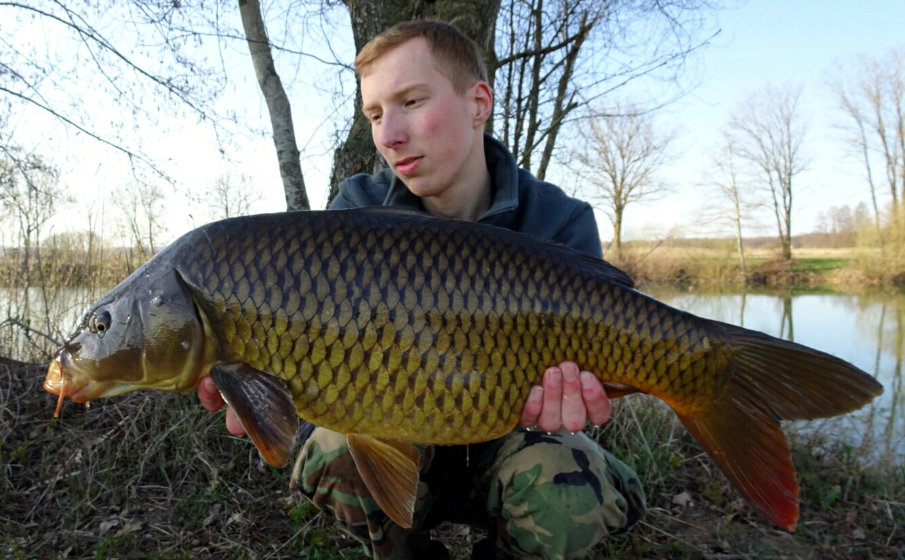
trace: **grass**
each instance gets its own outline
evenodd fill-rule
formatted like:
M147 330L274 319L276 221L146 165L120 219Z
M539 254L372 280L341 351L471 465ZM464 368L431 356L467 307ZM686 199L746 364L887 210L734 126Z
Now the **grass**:
M227 436L220 416L203 412L192 397L156 392L142 392L94 403L89 409L67 402L60 419L52 419L55 398L40 389L44 369L6 364L0 375L0 557L18 558L307 558L324 560L366 558L360 546L334 528L326 517L288 493L288 471L265 467L248 441ZM601 543L588 558L901 558L905 545L905 473L903 465L862 465L858 450L816 435L792 437L792 448L802 487L802 521L793 533L777 529L741 500L664 404L649 398L634 396L615 401L614 419L593 434L643 476L651 507L637 528ZM435 535L454 550L454 558L468 558L471 535L460 526L444 525Z

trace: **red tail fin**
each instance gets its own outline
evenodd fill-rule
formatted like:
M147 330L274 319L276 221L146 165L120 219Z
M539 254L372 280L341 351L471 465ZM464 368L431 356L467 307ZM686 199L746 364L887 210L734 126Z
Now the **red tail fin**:
M788 529L794 528L798 518L798 486L786 439L779 425L782 420L805 419L833 416L857 409L882 393L883 387L871 376L839 358L798 344L727 324L715 324L711 336L730 361L723 374L729 379L726 389L698 414L684 414L677 409L681 421L719 465L726 475L746 497L776 523Z

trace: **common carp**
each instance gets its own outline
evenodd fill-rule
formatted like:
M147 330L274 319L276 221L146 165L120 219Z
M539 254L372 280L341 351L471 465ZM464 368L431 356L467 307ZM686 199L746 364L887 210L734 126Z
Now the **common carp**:
M192 230L143 265L91 308L50 365L44 388L60 397L82 402L144 388L190 392L209 373L268 464L285 465L300 418L345 434L357 467L381 508L399 525L410 527L418 478L418 455L412 445L476 443L500 437L514 429L530 390L548 366L572 359L611 386L649 394L666 402L744 496L776 523L791 530L798 520L798 485L780 421L824 417L855 410L883 392L877 380L841 359L801 345L680 311L635 290L630 277L601 259L519 233L475 223L443 220L389 209L303 211L226 219Z

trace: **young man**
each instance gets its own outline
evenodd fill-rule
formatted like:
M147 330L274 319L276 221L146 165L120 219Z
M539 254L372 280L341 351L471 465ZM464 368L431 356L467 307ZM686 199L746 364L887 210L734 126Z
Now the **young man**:
M644 507L644 495L635 473L580 431L588 421L600 425L609 418L610 405L600 381L568 360L544 372L543 385L532 389L519 422L523 427L498 440L467 446L423 449L421 481L412 531L399 528L379 510L360 478L342 434L317 427L304 444L292 473L292 484L321 508L333 512L342 527L368 546L376 558L443 558L446 549L428 539L428 530L445 519L488 529L489 538L475 546L474 558L563 558L582 554L608 534L624 530L638 519ZM364 46L354 62L360 79L364 113L371 121L373 140L390 167L374 175L357 175L343 182L331 209L383 205L418 209L442 218L478 221L550 239L602 257L597 228L590 205L567 197L561 190L517 168L512 153L482 131L492 109L492 95L477 46L449 24L421 21L398 24ZM223 403L209 379L198 389L204 407L217 411ZM235 434L244 431L229 410L226 427Z

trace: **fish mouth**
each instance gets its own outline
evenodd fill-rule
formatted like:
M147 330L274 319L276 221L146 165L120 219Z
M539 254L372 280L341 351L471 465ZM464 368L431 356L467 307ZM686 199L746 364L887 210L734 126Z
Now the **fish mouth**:
M69 364L65 354L60 354L50 364L43 386L44 390L59 397L53 417L59 417L64 399L68 397L75 402L88 404L91 400L125 392L129 388L118 390L114 383L106 382L99 382L78 374L77 370Z

